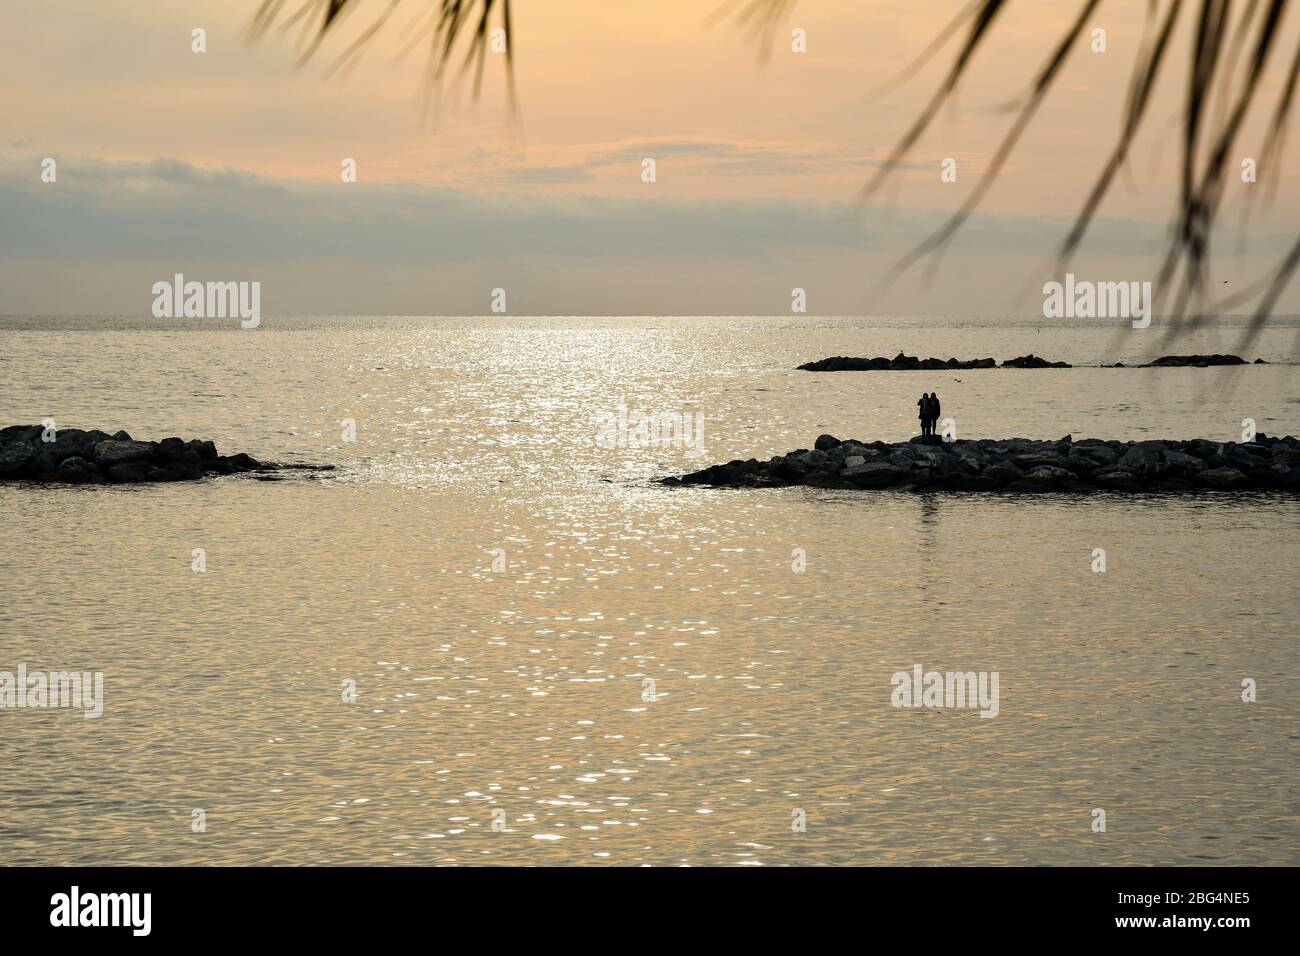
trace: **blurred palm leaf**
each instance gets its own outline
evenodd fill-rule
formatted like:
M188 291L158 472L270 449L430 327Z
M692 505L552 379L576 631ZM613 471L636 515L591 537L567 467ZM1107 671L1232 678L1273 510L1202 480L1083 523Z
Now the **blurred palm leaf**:
M480 94L493 23L497 22L506 40L504 55L509 101L513 113L517 100L515 92L511 0L417 0L425 6L425 16L413 25L401 55L407 54L423 40L430 44L425 81L421 89L426 107L436 107L459 47L465 52L454 77L459 80L472 70L474 98ZM301 24L304 48L298 63L309 60L326 38L338 33L345 16L361 6L361 0L302 0L290 11L285 11L287 0L262 0L249 27L250 38L258 40L277 23L282 31ZM356 64L368 43L384 28L400 5L402 0L385 0L381 13L345 47L330 69L346 69Z

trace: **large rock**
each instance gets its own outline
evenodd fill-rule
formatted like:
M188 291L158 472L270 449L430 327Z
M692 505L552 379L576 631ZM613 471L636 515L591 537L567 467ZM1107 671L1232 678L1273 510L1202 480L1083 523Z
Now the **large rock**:
M63 460L58 469L51 475L51 480L60 482L77 484L90 483L98 483L104 479L95 465L82 458L74 456Z
M1030 480L1052 483L1057 483L1074 477L1073 473L1064 468L1048 465L1042 465L1031 469L1025 477Z
M108 466L106 474L109 481L113 483L130 483L141 482L149 480L149 466L140 461L128 461Z
M36 449L33 445L26 441L19 440L0 445L0 476L19 476L25 474L29 467L36 461L37 455Z
M1166 450L1162 454L1166 472L1179 477L1191 477L1206 468L1204 461L1190 454L1172 450Z
M1019 480L1022 476L1022 472L1015 465L1003 462L989 465L982 474L993 481L1005 483Z
M859 487L866 488L883 488L897 483L906 475L905 471L890 464L879 462L869 462L840 471L840 476Z
M1062 468L1067 460L1057 453L1053 452L1037 452L1017 454L1013 459L1016 465L1024 469L1030 470L1043 466Z
M1234 469L1225 467L1209 469L1200 472L1196 477L1201 484L1214 488L1223 489L1238 487L1245 482L1246 476Z
M1111 468L1097 472L1092 476L1092 480L1100 487L1113 490L1139 490L1141 485L1137 478L1131 473L1119 468Z
M116 440L102 441L94 445L94 454L97 461L107 466L133 461L152 458L157 454L157 446L152 443L129 440Z
M1146 441L1133 444L1119 459L1117 463L1118 467L1136 476L1154 475L1159 472L1163 461L1164 443L1159 441Z

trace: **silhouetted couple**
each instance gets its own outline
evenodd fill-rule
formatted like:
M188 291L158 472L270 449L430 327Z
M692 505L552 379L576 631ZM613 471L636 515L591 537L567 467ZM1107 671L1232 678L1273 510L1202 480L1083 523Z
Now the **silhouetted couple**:
M922 397L918 400L919 416L923 436L934 436L935 424L941 413L941 406L937 394L923 393Z

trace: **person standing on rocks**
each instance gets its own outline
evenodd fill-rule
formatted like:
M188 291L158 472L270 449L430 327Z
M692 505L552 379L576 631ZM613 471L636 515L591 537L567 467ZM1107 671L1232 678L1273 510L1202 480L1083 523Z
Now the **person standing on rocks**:
M941 414L941 405L937 393L932 393L930 397L930 416L929 433L932 437L935 433L935 426Z
M930 421L929 417L930 399L929 393L924 393L917 403L919 411L918 416L920 420L922 438L929 434Z

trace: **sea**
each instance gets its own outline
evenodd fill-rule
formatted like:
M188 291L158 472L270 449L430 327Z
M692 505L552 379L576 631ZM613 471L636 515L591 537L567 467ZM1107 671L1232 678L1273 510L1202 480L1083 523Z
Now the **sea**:
M1300 435L1299 317L1275 317L1250 341L1248 320L1231 317L1193 328L1001 317L267 317L252 331L233 320L97 316L0 318L0 425L39 423L215 441L221 453L337 467L264 482L246 475L156 486L0 486L0 670L102 672L102 715L57 708L0 708L0 864L590 865L1294 865L1300 862L1300 499L1259 493L1063 496L668 487L658 480L733 459L761 459L812 446L819 435L900 442L917 433L916 399L936 391L957 438L1242 439L1243 431ZM1078 368L808 373L797 364L834 355L896 355L966 359L1034 354ZM898 676L920 672L997 675L998 707L898 705ZM1101 368L1188 352L1233 352L1269 363L1228 368ZM689 443L677 431L599 430L619 418L691 423Z

